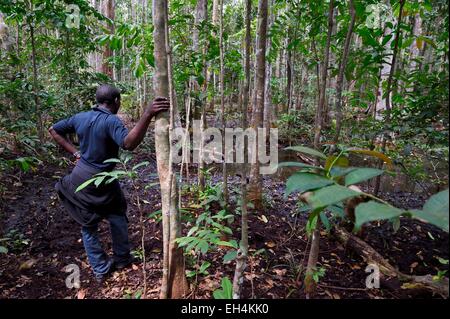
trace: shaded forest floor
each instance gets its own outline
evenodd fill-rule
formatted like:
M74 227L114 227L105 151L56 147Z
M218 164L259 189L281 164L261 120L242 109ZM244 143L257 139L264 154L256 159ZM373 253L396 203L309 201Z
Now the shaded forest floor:
M54 166L41 166L36 172L23 175L20 179L15 176L6 176L2 183L7 190L4 194L1 205L1 233L14 229L29 239L29 244L18 252L5 255L0 259L0 298L120 298L133 297L142 287L142 264L113 274L104 285L96 283L90 272L81 240L80 228L61 207L54 191L56 179L71 171ZM296 218L291 216L296 204L295 198L283 199L284 184L265 179L266 189L270 189L270 207L263 213L268 219L267 223L253 214L250 218L250 241L251 253L264 247L265 253L252 256L245 282L244 298L304 298L301 278L297 278L300 267L306 263L305 256L307 237L305 233L305 215L300 215ZM442 268L436 257L448 259L449 235L431 226L415 221L402 219L400 230L394 235L391 225L370 226L364 238L403 272L416 275L435 274ZM423 293L414 295L408 290L365 289L365 263L324 233L321 243L320 265L327 270L319 285L317 298L408 298L417 297L432 298L431 294ZM147 298L158 298L161 274L162 240L161 225L153 219L147 219L145 244L148 282ZM225 274L232 278L235 264L222 265L223 250L208 254L208 260L212 261L208 276L199 276L198 285L192 298L210 298ZM81 267L81 290L66 289L64 267L73 262ZM384 198L403 207L420 207L425 200L416 194L385 194ZM134 206L129 205L129 231L133 247L138 248L140 244L139 214ZM159 189L140 190L147 202L144 207L146 214L160 208ZM101 223L101 234L107 250L111 248L107 223ZM130 185L124 182L124 191L129 194ZM154 164L148 168L149 172L155 169Z
M4 235L13 230L29 242L23 246L17 238L17 250L0 256L0 298L135 298L143 288L142 263L115 273L103 284L97 283L91 274L82 243L80 228L63 209L54 190L54 185L59 178L70 172L73 166L65 167L44 163L31 173L5 174L0 182L3 195L0 204L0 234ZM250 257L244 283L243 298L304 298L302 280L307 257L306 213L294 214L298 202L294 195L284 199L284 182L267 175L264 182L266 210L250 216ZM449 235L431 225L403 218L399 230L395 234L390 223L368 225L363 238L401 271L407 274L416 275L435 274L449 268L440 263L438 258L449 259ZM365 288L366 274L364 261L323 231L321 235L319 264L326 270L318 285L317 298L440 298L425 292L415 292L395 287L369 290ZM145 218L146 233L145 240L147 287L147 298L158 298L162 271L162 225L151 218ZM188 298L212 298L212 292L218 288L224 275L233 278L234 262L224 265L221 260L226 251L222 248L207 255L205 259L212 263L207 276L199 276L196 281L191 281L192 291ZM159 187L145 188L156 172L155 155L150 152L150 165L143 170L139 177L140 197L147 201L142 205L146 216L161 208ZM122 185L129 204L128 215L130 240L134 250L140 249L141 237L140 216L135 206L130 202L131 184L125 180ZM418 208L422 206L426 198L418 193L390 192L381 194L382 198L402 208ZM68 274L63 270L69 264L79 265L81 272L81 289L67 289L65 281ZM108 225L104 221L99 229L106 250L111 254L111 245ZM149 159L149 152L140 147L134 155L133 164ZM229 176L230 189L238 188L239 183L238 176ZM232 227L235 238L239 236L239 215ZM213 183L220 182L222 178L218 169L211 177Z

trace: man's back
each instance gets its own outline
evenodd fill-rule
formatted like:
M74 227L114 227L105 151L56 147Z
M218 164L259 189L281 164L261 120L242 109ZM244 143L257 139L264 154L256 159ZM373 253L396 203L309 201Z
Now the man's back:
M115 165L114 163L104 163L105 160L118 157L119 147L123 147L124 140L128 133L128 131L119 118L108 110L104 108L95 107L91 111L79 113L69 118L56 123L53 128L58 134L63 135L71 133L76 133L79 139L80 143L81 161L86 164L103 171L109 171L113 169Z

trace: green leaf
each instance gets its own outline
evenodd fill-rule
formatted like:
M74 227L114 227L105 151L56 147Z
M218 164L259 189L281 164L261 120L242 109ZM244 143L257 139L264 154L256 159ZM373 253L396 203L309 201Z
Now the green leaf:
M322 211L319 216L320 216L320 219L322 223L325 227L327 231L328 232L329 232L331 228L331 224L328 218L325 213L325 212Z
M145 162L142 162L134 166L132 169L134 171L139 168L143 166L146 166L150 164L148 161L143 161Z
M341 168L348 167L349 165L349 160L348 158L344 156L340 156L339 158L336 156L328 156L326 160L325 166L325 170L328 171L334 167L343 167Z
M338 203L346 199L362 195L360 194L362 193L354 191L343 186L337 185L331 185L333 186L328 186L317 191L310 197L309 203L313 209L322 208L326 207L330 205Z
M200 250L202 254L206 254L209 248L209 246L208 242L204 240L200 240L200 241L197 245L197 249L199 249Z
M355 170L357 168L353 167L345 167L333 166L330 171L330 176L335 178L336 177L340 177L345 175Z
M232 284L228 277L224 277L222 280L222 284L221 285L222 289L221 290L217 290L213 292L213 295L215 299L232 299Z
M149 53L145 55L146 60L148 64L152 67L155 67L155 62L154 58L153 53Z
M380 175L385 171L379 169L369 168L357 168L346 175L345 180L345 185L347 186L359 183Z
M286 185L286 196L296 191L298 191L301 193L311 190L318 189L335 183L333 181L319 175L310 173L295 173L287 180Z
M330 212L331 212L336 216L344 220L345 216L344 208L340 206L336 205L332 205L327 208Z
M204 262L203 262L199 270L199 273L204 273L207 268L210 267L211 263L207 261L206 261Z
M115 37L112 37L110 44L110 48L113 50L120 50L122 46L122 42L120 38L113 36Z
M235 250L231 250L229 251L224 255L223 259L223 263L225 263L229 262L233 260L237 257L237 251Z
M363 224L367 222L379 220L383 220L390 219L398 217L404 213L404 211L400 209L381 203L374 201L370 201L365 203L362 203L356 207L355 214L355 231L358 231Z
M75 192L79 192L81 190L85 188L90 184L94 182L97 178L92 178L79 185L75 191Z
M306 154L321 158L322 159L326 160L327 156L322 153L318 151L308 147L300 146L293 146L291 147L287 147L286 150L291 150Z
M320 170L324 170L323 168L316 166L314 166L298 162L282 162L277 165L277 168L286 167L295 167L308 168Z
M112 159L108 159L103 162L104 163L120 163L120 160L115 158L110 158Z
M7 254L8 253L8 249L6 247L2 246L0 246L0 254Z
M139 78L143 75L144 71L144 68L140 61L139 62L136 66L133 72L134 77Z
M311 236L317 225L318 220L321 210L316 210L312 212L311 212L308 217L306 227L306 231L308 236Z
M236 243L235 242L219 241L215 244L217 245L230 247L238 249L236 248L238 248Z
M432 196L428 199L423 208L423 210L413 210L409 211L414 218L420 219L424 221L432 224L442 229L447 232L449 232L449 190L447 189Z
M94 185L97 187L101 184L106 177L107 176L100 176L102 177L97 177L95 180Z

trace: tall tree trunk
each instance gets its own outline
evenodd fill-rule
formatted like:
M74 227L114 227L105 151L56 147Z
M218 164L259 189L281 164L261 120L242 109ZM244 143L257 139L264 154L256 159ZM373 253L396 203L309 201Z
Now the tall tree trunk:
M323 117L323 110L325 102L325 97L327 81L328 67L331 38L333 23L334 1L330 0L328 15L328 28L326 45L324 55L324 60L320 82L320 88L319 101L316 113L315 133L314 142L314 147L318 150L320 140ZM316 283L313 278L313 275L316 270L319 253L320 229L320 218L318 217L315 229L313 232L311 240L311 244L305 278L305 291L308 297L312 296L315 292L316 288Z
M379 94L380 98L377 103L375 112L377 121L383 119L382 114L386 109L385 101L385 94L383 82L387 81L390 71L392 67L392 48L391 50L392 44L392 37L384 46L384 52L385 57L381 66L381 72L380 79L378 87L379 87ZM385 23L384 28L384 36L391 34L391 30ZM387 2L388 6L390 10L391 8L388 0Z
M36 52L35 33L34 22L29 22L30 40L31 40L32 56L33 80L33 93L35 105L35 111L37 128L38 138L42 142L44 137L43 134L42 113L41 112L40 101L38 93L39 90L38 85L38 74L36 58Z
M353 30L355 24L356 12L354 6L353 0L349 0L349 10L351 19L348 27L344 45L344 48L339 66L339 70L338 77L336 85L336 130L333 142L335 146L339 140L342 123L343 114L342 109L342 95L344 76L350 50L350 46Z
M163 277L160 298L181 298L187 293L188 287L185 275L183 251L175 244L175 239L181 235L181 224L180 213L178 209L177 182L172 170L170 137L172 129L174 125L174 110L176 106L170 78L171 72L171 63L170 50L167 20L167 0L153 0L153 25L155 68L154 85L155 95L163 97L171 97L171 105L170 118L168 112L158 114L155 120L155 142L157 161L157 167L160 183L162 202L163 232Z
M417 70L418 62L417 64L417 59L420 55L420 51L425 42L422 41L420 42L416 40L411 44L410 49L410 62L409 69L413 72ZM421 13L416 13L413 20L413 36L417 38L418 36L422 35L422 20L420 14Z
M218 0L220 1L219 10L219 38L220 60L220 75L219 79L220 85L220 96L221 114L222 136L223 166L222 164L223 182L223 194L224 200L226 207L228 204L228 179L227 164L225 160L226 157L225 152L225 131L226 123L225 110L225 106L224 85L225 87L224 78L224 54L223 31L224 27L223 22L223 0Z
M202 100L200 101L200 105L196 105L194 112L194 119L197 119L197 113L200 109L200 121L201 125L200 130L202 133L202 137L204 131L206 127L206 105L207 101L206 96L208 85L208 68L206 64L206 55L207 49L205 46L203 49L203 57L204 68L203 70L204 82L201 89L202 93ZM208 1L206 0L197 0L195 23L197 27L200 24L208 18L208 9L207 11ZM205 163L203 160L204 153L203 150L203 140L200 145L198 169L198 182L199 190L203 192L205 185L205 178L204 173L205 167ZM199 32L197 28L195 28L193 36L193 44L194 52L197 52L199 49ZM196 91L200 88L196 80L194 83Z
M222 0L213 0L212 15L212 24L216 26L218 25L219 21L219 9L220 3L218 3Z
M292 50L287 48L287 47L291 42L291 32L292 34L291 28L289 28L287 37L286 46L286 75L287 79L286 88L286 92L285 92L287 99L287 110L289 114L291 110L292 98L292 79L293 75L292 64Z
M325 94L326 94L327 79L328 69L329 55L330 49L331 37L333 25L334 0L330 0L328 16L328 29L327 36L326 45L324 53L324 61L322 66L322 70L319 96L319 102L316 110L315 127L314 146L317 150L319 147L321 133L323 122L323 114L326 98Z
M258 35L256 57L256 71L255 96L256 102L253 108L252 121L252 128L256 130L257 134L256 134L258 142L262 137L257 130L262 127L264 104L264 98L266 58L267 19L268 17L268 0L260 0L258 10ZM248 193L249 198L254 204L256 210L262 210L262 181L260 173L260 165L258 156L258 152L256 152L256 162L251 164L249 195Z
M108 27L110 34L114 33L114 29L115 9L114 0L106 0L104 3L105 16L112 21L110 23L108 20ZM102 72L107 75L111 78L113 77L113 69L109 63L108 64L108 60L113 56L112 51L109 45L106 45L103 52L102 68Z
M233 299L240 299L243 280L244 276L244 272L247 266L248 246L248 220L247 197L247 167L246 160L244 160L241 179L241 241L236 260L236 268L233 281ZM246 28L245 37L245 66L244 64L245 79L243 91L242 108L242 129L247 129L247 113L250 94L250 62L251 40L251 0L245 0L245 24ZM244 158L247 158L247 152L244 151ZM247 149L244 141L244 150Z
M406 0L400 0L399 12L395 34L394 45L392 56L392 62L391 67L387 81L386 89L385 102L386 110L384 122L385 124L385 132L383 135L382 147L381 152L384 153L386 149L386 145L387 139L389 135L389 131L391 119L391 96L393 77L396 68L396 64L399 46L399 42L401 34L401 24L402 20L403 10ZM377 176L375 181L374 194L376 197L380 188L381 180L381 176ZM384 164L380 161L379 165L380 167Z

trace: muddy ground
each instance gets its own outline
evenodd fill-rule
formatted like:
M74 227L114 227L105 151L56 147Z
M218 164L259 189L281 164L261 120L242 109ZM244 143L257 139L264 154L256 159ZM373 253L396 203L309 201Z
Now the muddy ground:
M12 230L23 235L24 244L17 240L16 249L11 248L8 254L0 254L0 298L140 298L143 287L142 263L115 273L103 284L98 284L92 277L81 240L80 228L63 209L53 189L57 179L69 172L73 166L61 167L55 164L44 163L31 172L23 173L17 171L4 174L1 181L2 189L0 207L0 239ZM264 182L267 196L265 211L250 216L250 261L244 284L243 298L305 298L302 286L302 276L297 276L306 264L305 254L308 240L305 230L306 214L294 214L297 202L295 197L284 198L284 186L282 182L266 178ZM448 270L448 266L442 265L437 258L449 259L449 238L447 233L427 224L403 218L399 231L395 233L389 223L373 223L362 237L402 272L414 275L436 274L441 270ZM362 259L338 243L323 230L320 246L320 266L325 269L324 277L320 279L316 298L441 298L428 292L406 290L398 288L365 289L365 280L367 275ZM161 223L146 217L145 222L146 234L145 239L147 286L146 298L158 298L161 275L162 244ZM219 287L221 279L225 276L232 278L234 270L234 262L223 266L222 259L227 250L221 249L207 255L205 259L212 262L208 275L190 281L193 289L188 298L212 298L212 292ZM144 189L156 171L154 157L138 178L140 196L147 201L142 205L146 216L160 209L160 193L157 187ZM133 248L140 250L141 231L138 211L130 201L132 189L129 182L122 182L129 204L129 233ZM399 192L384 194L380 196L401 208L417 208L423 205L425 198L419 194ZM68 264L77 264L81 270L81 289L67 289L65 282L68 273L63 271ZM111 253L108 224L102 223L100 230L107 250ZM139 150L134 159L134 163L150 159ZM230 178L230 183L237 188L239 179L235 176ZM220 177L218 172L212 179L218 181ZM234 237L240 233L235 230Z

